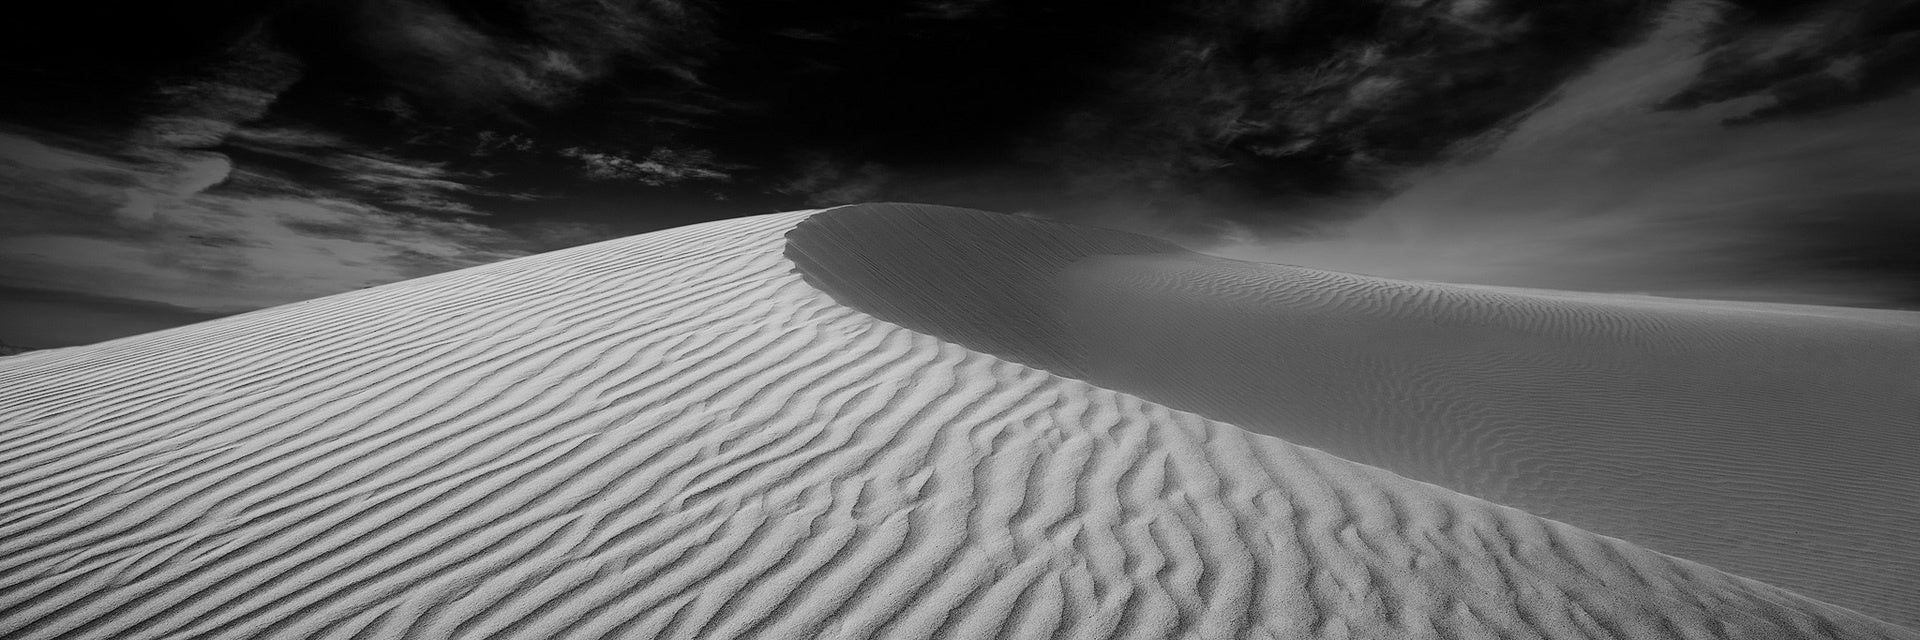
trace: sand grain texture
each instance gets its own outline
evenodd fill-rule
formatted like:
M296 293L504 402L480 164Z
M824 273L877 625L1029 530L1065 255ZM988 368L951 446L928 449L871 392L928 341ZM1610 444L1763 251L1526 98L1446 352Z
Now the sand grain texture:
M910 213L872 209L835 211L800 224L796 262L839 299L898 323L992 353L1617 537L1909 624L1920 619L1920 381L1920 313L1447 286L1216 258L1164 246L1145 252L1071 226L966 210L926 208ZM969 305L977 290L1032 304L1022 322L986 328L947 311ZM964 220L972 221L975 241L932 252L898 247ZM1054 246L1095 242L1063 263Z
M435 276L96 345L26 354L0 362L0 638L1482 638L1917 638L1912 631L1683 560L966 348L856 311L809 285L785 256L785 235L808 211L691 226Z

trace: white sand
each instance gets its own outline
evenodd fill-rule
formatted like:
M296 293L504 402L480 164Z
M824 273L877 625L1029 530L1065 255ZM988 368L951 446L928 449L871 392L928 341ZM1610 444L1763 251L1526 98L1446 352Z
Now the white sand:
M1920 328L1852 318L1647 301L1529 297L1198 258L1082 262L1070 275L1082 297L1095 381L1356 460L1909 624L1920 623L1920 386Z
M886 318L993 353L1617 537L1911 625L1920 621L1920 314L1842 308L1712 302L1412 283L1207 257L1164 246L1152 253L1076 228L1013 217L955 210L914 214L848 210L809 220L795 233L820 257L799 259L830 292ZM1025 317L998 322L959 318L950 308L1017 306ZM979 228L974 243L928 246L964 220ZM941 289L947 298L921 302L907 291Z
M807 211L692 226L391 285L133 338L0 360L0 638L654 638L1185 637L1218 638L1920 638L1920 634L1693 563L961 347L854 311L808 285L783 254L783 236ZM964 245L993 230L962 226L943 240Z

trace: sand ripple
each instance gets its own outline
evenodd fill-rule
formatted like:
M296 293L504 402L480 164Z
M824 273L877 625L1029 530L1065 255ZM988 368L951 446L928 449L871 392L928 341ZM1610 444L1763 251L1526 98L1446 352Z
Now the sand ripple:
M860 314L808 285L783 255L784 235L807 211L692 226L426 278L83 348L38 352L0 361L0 638L998 638L1379 638L1915 638L1917 634L1758 583L990 355Z

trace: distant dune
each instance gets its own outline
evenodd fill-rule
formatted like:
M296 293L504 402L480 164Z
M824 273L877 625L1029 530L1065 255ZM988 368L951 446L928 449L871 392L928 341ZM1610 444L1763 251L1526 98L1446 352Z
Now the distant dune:
M1137 304L1161 297L1226 305L1225 319L1298 303L1227 277L1215 296L1198 295L1159 242L1050 224L1032 236L1015 219L912 205L866 205L701 224L434 276L85 347L40 351L0 360L0 637L13 638L1304 638L1920 638L1920 633L1758 582L1019 362L1024 358L1168 396L1228 374L1177 384L1110 373L1152 355L1117 335L1131 323L1186 321ZM1166 287L1096 295L1099 283L1142 279L1132 268L1175 276ZM912 250L871 253L859 244L914 235ZM980 343L1072 349L991 356ZM1127 316L1098 318L1102 302L1046 288L1069 283ZM1337 287L1320 293L1329 316L1356 293ZM951 316L921 325L883 321L932 309ZM1364 386L1340 402L1391 402ZM1256 360L1285 347L1251 343L1240 357ZM1367 306L1353 322L1375 322L1387 311ZM890 262L924 248L928 262ZM1052 274L1025 284L1006 274Z

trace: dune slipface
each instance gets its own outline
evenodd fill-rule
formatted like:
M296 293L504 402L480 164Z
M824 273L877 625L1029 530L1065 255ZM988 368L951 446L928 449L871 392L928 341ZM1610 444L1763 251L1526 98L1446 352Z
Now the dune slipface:
M1299 638L1917 638L1913 631L1693 563L977 351L858 312L809 285L783 255L784 236L808 211L691 226L425 278L88 347L29 353L0 363L0 637L16 638L1000 638ZM935 215L899 206L840 210Z
M1149 252L1065 225L959 209L841 209L806 221L795 231L798 263L836 297L883 318L970 346L1410 476L1910 624L1920 620L1920 426L1920 313L1450 287L1216 258L1165 247ZM1025 322L994 328L959 322L947 309L972 305L976 290L1033 304ZM941 237L964 219L975 240L934 251L901 249L919 236ZM1108 246L1074 250L1064 266L1058 246L1099 240Z

